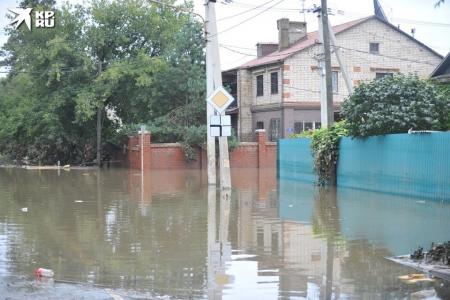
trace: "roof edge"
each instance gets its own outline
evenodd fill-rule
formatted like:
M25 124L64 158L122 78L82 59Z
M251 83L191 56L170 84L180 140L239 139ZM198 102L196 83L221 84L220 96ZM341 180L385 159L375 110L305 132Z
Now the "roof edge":
M445 57L432 72L430 75L430 77L435 77L437 72L441 70L441 68L445 66L445 65L450 63L450 51Z

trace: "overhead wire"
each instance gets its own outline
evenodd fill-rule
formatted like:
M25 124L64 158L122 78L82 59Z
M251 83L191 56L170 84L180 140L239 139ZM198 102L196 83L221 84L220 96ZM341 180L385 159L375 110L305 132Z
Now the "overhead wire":
M247 13L255 10L259 8L263 7L268 4L276 0L270 0L266 2L264 2L264 3L241 12L234 15L227 16L219 19L217 20L218 22L221 21L233 18ZM235 3L234 1L233 3Z
M218 35L229 31L251 20L257 17L267 11L271 9L277 5L285 1L286 0L279 0L274 4L268 7L254 15L246 19L219 32L213 35L209 36L209 38L214 37Z

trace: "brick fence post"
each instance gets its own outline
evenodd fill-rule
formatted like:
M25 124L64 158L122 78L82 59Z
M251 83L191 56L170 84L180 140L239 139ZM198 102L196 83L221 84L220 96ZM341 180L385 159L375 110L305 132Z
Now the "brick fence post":
M151 167L151 133L146 131L145 131L142 137L140 133L138 136L140 142L142 138L143 140L143 156L144 165L143 163L144 169L144 170L152 168Z
M264 129L260 129L256 130L258 149L258 168L263 168L267 166L267 162L266 145L266 134Z

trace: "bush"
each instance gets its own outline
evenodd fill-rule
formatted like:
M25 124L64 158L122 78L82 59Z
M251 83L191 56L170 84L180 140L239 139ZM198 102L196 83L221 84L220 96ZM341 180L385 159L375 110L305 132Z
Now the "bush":
M196 159L196 150L199 148L205 148L206 136L207 132L205 124L198 127L192 126L185 128L185 132L183 136L183 140L181 142L182 147L187 161L191 161Z
M448 130L449 113L450 109L448 101L440 94L434 85L413 75L397 75L393 77L387 77L362 84L355 89L354 93L345 100L342 107L342 114L347 121L349 134L356 137L362 137L395 133L402 133L407 132L411 127L415 130Z
M346 127L347 125L345 121L341 121L328 128L323 128L312 131L306 131L300 134L293 135L292 137L297 138L306 137L311 139L311 148L314 161L314 167L315 171L318 176L318 184L321 185L333 184L331 180L336 167L339 153L339 138L348 134Z
M346 128L347 125L345 121L341 121L328 128L323 128L313 131L311 136L312 140L311 146L314 159L314 168L318 176L318 184L321 185L334 184L331 181L332 175L335 171L339 153L339 141L341 136L346 136L348 132Z

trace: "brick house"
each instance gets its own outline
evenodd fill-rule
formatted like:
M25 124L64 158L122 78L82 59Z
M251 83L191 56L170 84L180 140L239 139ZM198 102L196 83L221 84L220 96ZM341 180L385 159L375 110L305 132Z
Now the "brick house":
M232 115L232 121L241 141L253 141L255 137L254 133L256 129L265 129L268 139L273 141L291 134L320 127L320 74L318 58L322 48L318 41L318 32L307 33L307 24L303 22L293 22L288 19L281 19L277 21L278 33L278 43L257 43L257 58L238 67L222 73L224 85L230 88L238 102L226 112ZM398 73L414 73L421 77L427 77L443 59L441 55L388 22L377 16L371 16L332 27L353 86L357 86L362 80L370 80ZM339 117L340 104L348 95L339 65L334 54L332 53L332 73L334 108L336 117Z

